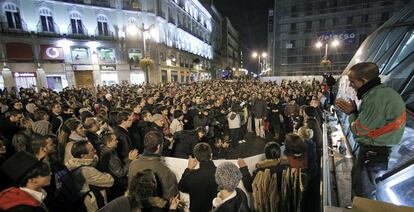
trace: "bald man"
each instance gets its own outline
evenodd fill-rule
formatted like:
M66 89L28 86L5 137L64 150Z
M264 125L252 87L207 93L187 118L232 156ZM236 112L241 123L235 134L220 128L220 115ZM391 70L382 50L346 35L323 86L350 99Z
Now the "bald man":
M336 103L338 108L349 116L349 121L354 138L358 144L359 148L356 154L356 158L352 172L352 182L353 196L357 196L374 199L375 197L375 179L380 171L387 170L388 166L389 155L392 147L400 143L404 130L406 119L406 109L404 101L401 97L395 90L384 85L379 77L379 70L376 64L369 62L364 62L352 66L347 74L349 81L349 85L357 92L357 98L362 101L358 109L354 101L349 102L339 98Z

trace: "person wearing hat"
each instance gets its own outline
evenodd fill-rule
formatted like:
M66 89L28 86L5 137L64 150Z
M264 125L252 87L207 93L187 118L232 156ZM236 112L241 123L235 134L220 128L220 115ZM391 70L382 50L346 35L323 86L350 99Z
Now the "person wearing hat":
M23 151L17 153L10 158L2 165L1 170L13 179L14 182L17 187L11 187L5 190L0 193L0 211L48 211L43 202L47 194L44 190L43 187L50 185L51 176L50 167L45 163L37 160L34 156L29 153Z
M35 105L37 104L32 103L28 103L25 107L27 112L26 116L32 118L30 119L34 120L34 115L35 111L39 108Z
M213 211L217 212L221 212L240 211L238 212L250 211L248 206L246 194L239 188L237 188L239 183L242 178L242 175L238 167L234 164L230 162L224 162L218 166L215 173L215 180L219 188L219 192L212 202L213 206Z

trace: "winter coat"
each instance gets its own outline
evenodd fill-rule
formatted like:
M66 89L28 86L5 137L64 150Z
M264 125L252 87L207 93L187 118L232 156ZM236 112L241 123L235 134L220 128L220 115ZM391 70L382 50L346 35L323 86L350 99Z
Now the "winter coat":
M240 189L238 188L235 189L236 195L232 198L219 205L214 209L211 211L218 212L246 212L250 211L248 206L248 202L246 194ZM213 205L215 205L215 203L219 197L216 197L213 201Z
M144 153L144 154L139 156L137 160L132 161L129 168L128 177L128 182L130 182L137 173L147 169L151 169L157 177L160 188L162 194L158 195L163 198L168 200L172 197L176 196L178 193L177 183L177 179L174 173L168 168L159 155L149 154Z
M351 114L348 119L356 142L363 145L382 146L393 146L400 143L403 133L406 119L402 119L401 126L397 129L375 137L368 135L369 130L373 130L381 128L394 121L403 117L406 112L406 107L404 102L400 95L395 90L384 85L380 84L372 88L362 95L361 103L357 113Z
M178 185L178 187L181 192L188 193L190 197L190 211L198 211L196 212L209 211L212 207L212 201L216 195L218 186L215 181L215 177L216 167L212 161L202 161L199 168L191 170L187 168L182 175L181 179Z
M74 142L81 141L87 141L87 139L86 137L82 137L76 134L71 134L69 137L68 142L65 147L64 161L64 165L67 166L68 161L73 158L73 156L71 152Z
M12 123L9 118L5 118L0 120L0 134L4 136L6 145L11 144L13 136L19 132L20 130L20 129L17 123Z
M300 109L299 105L295 103L296 104L292 104L288 103L290 104L286 104L284 111L285 112L285 116L290 117L299 115L299 111Z
M117 198L110 202L98 211L99 212L130 212L134 211L134 208L131 208L131 204L128 197L124 196L122 196ZM150 208L141 208L138 206L135 208L140 208L140 210L140 212L163 212L168 211L164 209L166 205L166 200L163 199L158 197L150 197L149 202L151 206ZM176 211L174 210L168 210L170 211Z
M45 212L48 210L47 209L43 207L41 202L40 202L34 198L28 193L18 188L12 187L5 190L3 190L0 194L0 209L1 211L18 212Z
M258 119L266 117L266 108L267 104L266 103L263 99L258 99L254 101L253 104L252 110L254 118L258 118Z
M129 153L133 148L131 138L130 139L128 131L123 128L119 126L115 126L114 129L115 134L118 140L117 152L120 159L121 159L127 162Z
M99 136L95 133L90 131L86 131L85 136L86 136L88 140L93 146L97 151L98 152L100 152L101 141L99 140Z
M18 152L23 150L33 154L33 151L31 147L31 144L33 136L33 131L30 129L24 129L14 136L13 135L12 144L13 146L17 153Z
M187 159L189 155L192 155L194 146L198 143L199 143L199 139L196 131L180 131L182 132L176 134L174 137L173 157L175 157Z
M109 173L114 176L118 178L126 177L128 172L129 166L129 165L131 161L129 160L125 163L119 158L115 150L110 149L104 146L101 150L98 166L98 168L102 171Z
M73 172L73 176L77 187L80 188L80 191L85 193L91 190L90 186L94 186L103 188L99 191L103 198L106 204L106 192L104 188L108 188L112 186L114 182L114 178L110 174L98 171L94 166L97 162L97 157L93 159L85 159L73 158L68 161L67 169L72 170L79 168ZM97 199L94 193L90 192L85 198L84 203L86 207L88 212L94 211L98 210L98 206Z
M228 125L229 129L237 129L241 127L241 119L239 114L235 112L231 112L227 115Z
M51 122L52 128L53 129L51 129L54 134L58 134L58 132L61 127L63 123L63 118L59 115L52 113L50 113L49 120L50 124Z
M183 130L184 128L184 123L181 121L177 119L173 119L173 120L170 125L170 133L174 135L174 134Z

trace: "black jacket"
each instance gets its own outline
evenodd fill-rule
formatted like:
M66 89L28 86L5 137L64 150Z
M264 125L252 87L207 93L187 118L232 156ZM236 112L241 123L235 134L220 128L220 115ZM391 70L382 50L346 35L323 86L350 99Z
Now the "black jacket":
M59 115L57 115L52 112L51 111L49 118L49 122L51 123L52 127L52 132L56 135L58 135L58 131L61 126L63 123L63 118Z
M190 211L198 211L196 212L209 211L212 207L212 201L217 193L217 185L215 181L215 177L216 167L212 161L204 161L200 163L200 168L192 170L186 169L185 170L178 185L178 187L181 192L188 193L190 197Z
M220 205L219 207L212 211L219 212L246 212L250 211L248 205L247 198L246 194L241 190L242 189L236 188L236 192L237 192L236 196Z
M199 139L196 131L181 131L174 136L174 141L175 139L173 150L173 157L183 158L187 159L191 154L192 156L193 149L196 144L199 143Z
M100 152L100 148L101 142L99 139L99 136L95 133L88 131L86 131L85 135L97 151Z
M127 161L128 159L129 152L133 149L132 142L129 136L128 131L123 128L119 126L115 126L114 129L114 131L118 140L117 152L120 159L124 161Z

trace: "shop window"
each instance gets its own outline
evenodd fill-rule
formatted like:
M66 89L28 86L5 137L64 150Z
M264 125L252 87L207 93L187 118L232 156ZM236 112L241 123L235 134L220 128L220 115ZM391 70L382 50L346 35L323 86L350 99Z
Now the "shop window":
M171 71L171 81L173 82L177 82L178 80L178 75L177 71Z
M22 22L19 11L18 7L15 5L10 3L3 6L4 9L7 22L7 25L9 29L22 29Z
M143 54L142 56L142 51L140 49L136 48L131 48L129 49L128 50L128 54L129 62L132 63L138 63L141 58L142 60Z
M42 8L40 11L40 23L42 28L41 28L43 32L55 32L55 28L53 18L52 12L48 9L46 8Z
M108 20L106 16L102 15L99 15L97 18L97 22L98 26L97 31L98 29L98 35L101 36L109 36L108 24Z
M145 73L141 71L137 71L139 72L131 72L131 84L140 85L140 84L144 84L146 79L145 78Z
M71 50L72 61L75 63L89 63L89 52L88 48L84 47L72 47Z
M63 88L67 87L68 85L66 78L64 76L56 75L48 75L46 77L48 88L53 90L59 92L63 90Z
M33 72L15 72L13 75L15 79L17 89L18 88L31 88L36 87L36 74Z
M161 70L161 77L162 83L167 83L168 81L167 70Z
M81 13L76 12L72 12L70 15L71 27L71 33L74 34L84 34L85 32L82 22L82 18L80 14Z
M99 63L115 63L115 54L114 49L108 48L98 48L97 50Z
M117 72L115 72L109 71L111 72L102 71L101 74L101 83L104 85L109 85L107 86L111 85L118 84L118 77Z

